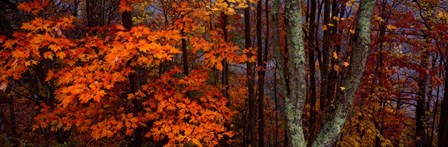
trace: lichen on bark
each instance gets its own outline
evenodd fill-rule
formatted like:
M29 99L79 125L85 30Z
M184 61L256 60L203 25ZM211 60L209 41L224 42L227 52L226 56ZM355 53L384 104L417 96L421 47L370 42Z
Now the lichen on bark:
M305 138L303 133L302 116L303 109L306 97L306 81L305 77L306 65L303 39L302 24L301 0L286 0L285 3L285 9L287 25L287 37L288 55L287 72L288 76L286 76L290 82L290 90L287 94L286 102L286 114L288 137L290 146L306 146Z

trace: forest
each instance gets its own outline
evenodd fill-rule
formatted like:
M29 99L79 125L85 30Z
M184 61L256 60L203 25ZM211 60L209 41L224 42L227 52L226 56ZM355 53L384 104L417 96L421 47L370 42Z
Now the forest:
M236 146L255 147L340 147L359 146L372 147L387 146L448 147L448 53L448 1L444 0L0 0L0 146L11 147L21 146L64 147L91 146L124 146L137 147L182 146L187 147L216 146L231 147Z

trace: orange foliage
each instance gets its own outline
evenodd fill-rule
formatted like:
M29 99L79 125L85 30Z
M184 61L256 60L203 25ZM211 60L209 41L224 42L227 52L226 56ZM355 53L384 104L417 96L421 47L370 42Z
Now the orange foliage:
M190 76L180 76L181 72L177 67L157 78L151 77L142 77L143 84L137 92L129 92L129 75L139 68L150 72L161 63L173 60L180 51L177 46L182 38L180 29L189 34L199 33L200 25L191 20L200 17L205 20L203 12L191 10L187 3L179 3L175 8L179 11L189 11L198 13L189 15L180 20L175 27L169 27L162 29L152 29L147 26L136 26L127 32L121 25L114 25L102 30L101 35L87 35L80 38L70 38L63 33L75 28L74 23L78 19L72 16L52 19L38 17L23 24L21 28L22 32L15 32L12 39L0 38L4 50L0 50L0 77L1 83L5 83L22 78L22 74L39 64L46 62L51 62L53 66L49 67L44 82L53 85L56 104L40 103L40 113L35 118L36 123L33 128L48 128L54 131L61 130L76 130L80 132L90 132L91 137L95 139L108 138L120 138L132 135L138 127L150 127L145 137L151 137L156 140L169 139L168 145L178 145L190 142L200 145L215 146L224 134L232 138L233 132L226 128L235 112L229 109L227 99L221 94L221 90L218 86L208 84L207 68L191 71ZM190 41L194 54L200 51L205 52L204 67L213 67L222 70L221 60L226 60L230 63L241 63L248 60L237 46L222 40L218 32L210 32L212 42L199 36L191 36ZM36 14L46 6L38 0L18 5L24 11ZM132 11L131 3L139 1L120 1L120 12ZM143 106L138 113L129 112L130 108L136 107L130 101L137 100L142 102Z

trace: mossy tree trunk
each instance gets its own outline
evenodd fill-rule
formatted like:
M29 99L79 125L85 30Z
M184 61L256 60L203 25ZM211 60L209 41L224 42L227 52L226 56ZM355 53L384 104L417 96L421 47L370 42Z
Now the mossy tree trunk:
M304 105L306 98L306 64L304 47L304 43L302 38L303 34L302 29L302 15L301 0L285 0L285 10L287 34L287 41L288 51L287 55L288 61L285 66L287 66L285 76L289 82L290 91L287 91L287 96L285 100L286 112L286 118L289 146L294 147L301 147L306 146L306 143L303 131L302 118L302 114Z

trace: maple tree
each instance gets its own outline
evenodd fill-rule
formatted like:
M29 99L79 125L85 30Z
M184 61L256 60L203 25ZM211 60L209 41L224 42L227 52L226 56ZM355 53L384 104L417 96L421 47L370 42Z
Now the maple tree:
M64 0L58 1L42 0L18 1L2 0L0 4L0 112L0 146L34 145L41 146L67 145L72 146L262 146L446 146L448 104L446 50L448 23L447 3L439 0L406 1L394 0L285 0L226 0L204 1L128 0Z

